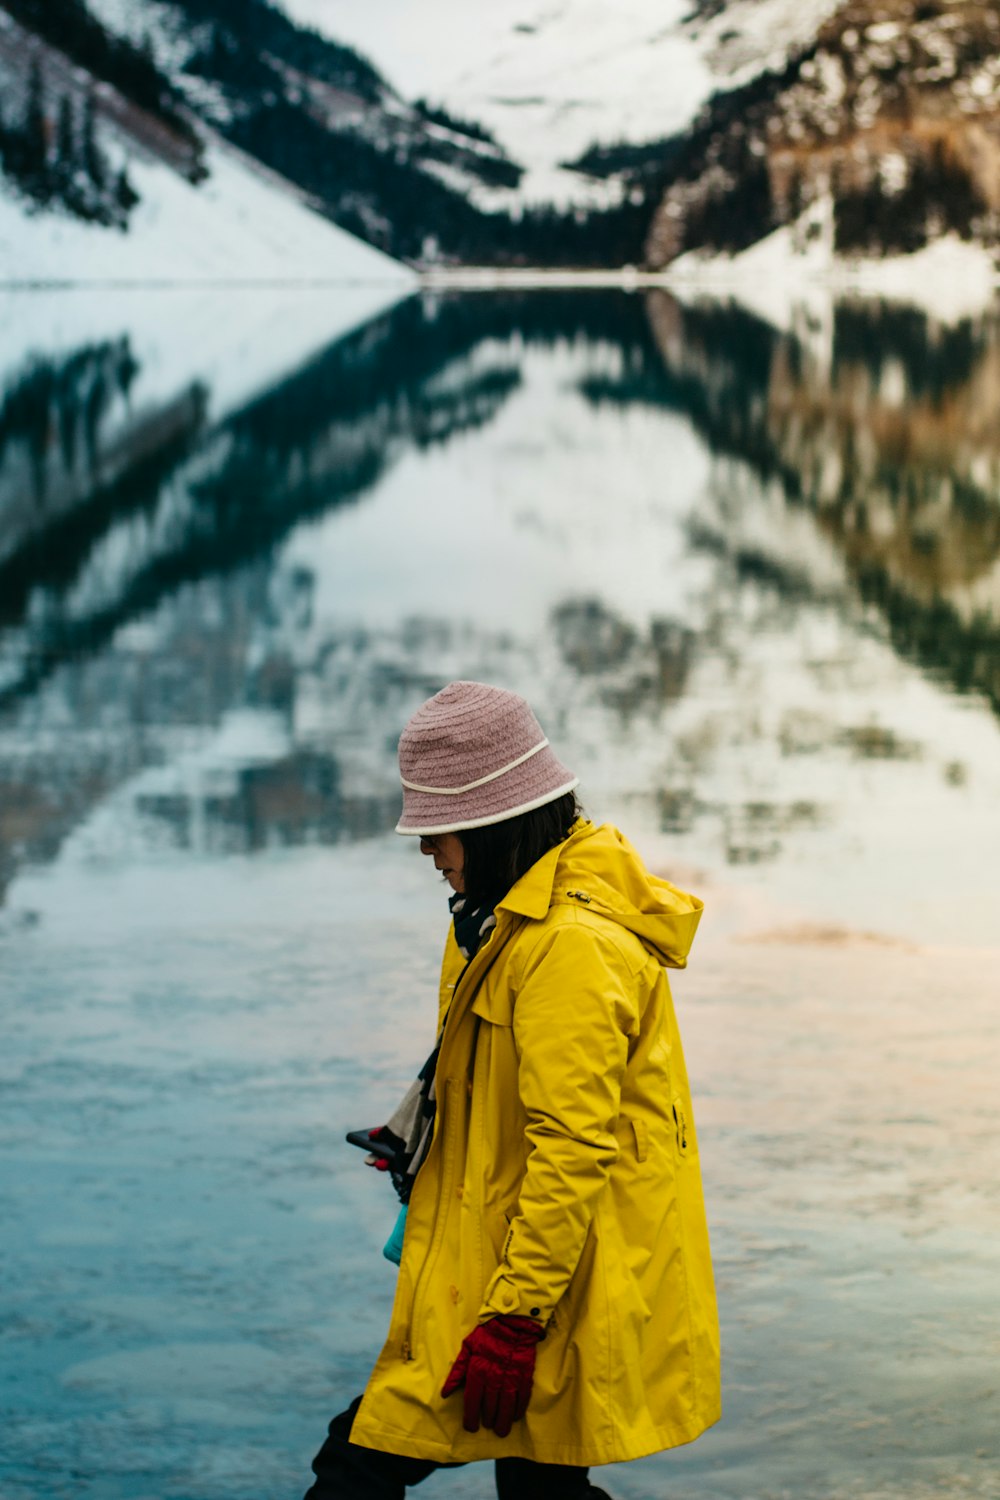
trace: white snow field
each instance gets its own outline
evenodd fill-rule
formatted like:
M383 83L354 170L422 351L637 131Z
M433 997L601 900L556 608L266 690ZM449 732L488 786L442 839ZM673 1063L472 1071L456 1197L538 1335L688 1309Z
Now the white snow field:
M41 212L13 194L6 182L0 195L0 284L85 283L333 282L378 283L404 290L413 280L405 267L342 230L307 206L291 188L233 149L216 140L205 151L210 177L196 187L165 165L135 156L128 163L129 176L141 199L131 217L128 233L86 223L60 212Z

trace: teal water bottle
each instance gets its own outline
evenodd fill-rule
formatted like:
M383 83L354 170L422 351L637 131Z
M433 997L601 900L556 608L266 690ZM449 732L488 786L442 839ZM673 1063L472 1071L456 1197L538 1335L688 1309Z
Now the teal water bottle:
M407 1212L407 1205L403 1205L400 1210L391 1234L383 1248L383 1256L398 1267L401 1261Z

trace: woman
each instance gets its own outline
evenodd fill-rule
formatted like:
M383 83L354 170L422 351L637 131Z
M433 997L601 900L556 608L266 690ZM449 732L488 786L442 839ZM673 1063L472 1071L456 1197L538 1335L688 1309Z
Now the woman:
M703 904L651 875L619 832L579 817L573 776L556 758L527 702L511 692L472 682L454 682L419 708L398 745L404 808L396 831L415 837L455 892L440 989L439 1044L387 1133L403 1153L392 1169L408 1208L396 1297L388 1338L362 1397L332 1422L308 1500L396 1500L438 1466L495 1458L498 1495L563 1500L605 1495L588 1481L588 1466L632 1459L693 1440L720 1415L718 1329L693 1117L684 1062L664 966L683 967Z

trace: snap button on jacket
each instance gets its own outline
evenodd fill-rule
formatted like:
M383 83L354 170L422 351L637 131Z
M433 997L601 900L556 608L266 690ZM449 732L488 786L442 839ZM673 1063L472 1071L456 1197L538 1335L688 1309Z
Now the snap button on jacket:
M437 1114L433 1142L413 1187L391 1326L352 1428L353 1443L442 1462L508 1457L581 1466L620 1462L693 1440L720 1416L719 1335L693 1110L665 966L684 967L703 903L651 874L618 830L579 820L567 839L535 864L497 907L497 927L466 968L449 931L441 976L441 1017L447 1016L436 1072ZM505 1438L463 1430L461 1398L442 1398L440 1388L470 1327L501 1312L544 1320L529 1410Z

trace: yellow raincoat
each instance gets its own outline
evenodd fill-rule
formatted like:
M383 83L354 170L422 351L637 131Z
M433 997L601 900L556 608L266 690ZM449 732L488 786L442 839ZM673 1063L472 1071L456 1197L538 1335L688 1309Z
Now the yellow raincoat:
M436 1072L437 1112L433 1142L413 1187L391 1326L350 1433L355 1444L441 1462L510 1457L584 1466L633 1459L695 1438L720 1416L719 1343L714 1289L690 1094L665 966L684 966L703 903L652 876L618 830L581 821L519 880L497 908L497 926L466 968L450 932L441 976L441 1017L447 1016ZM439 1393L465 1335L475 1323L500 1313L526 1315L546 1322L528 1411L507 1436L463 1430L461 1392L445 1400Z

